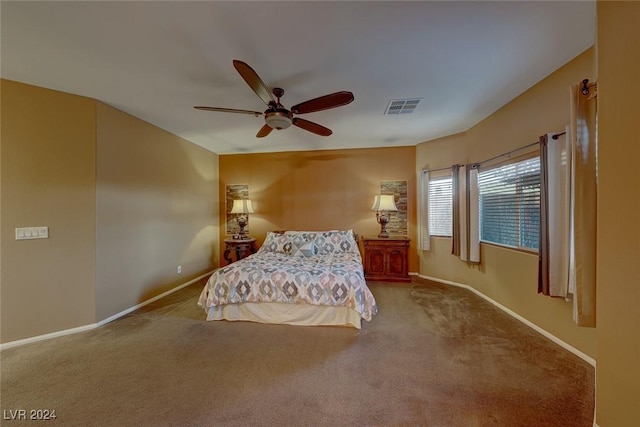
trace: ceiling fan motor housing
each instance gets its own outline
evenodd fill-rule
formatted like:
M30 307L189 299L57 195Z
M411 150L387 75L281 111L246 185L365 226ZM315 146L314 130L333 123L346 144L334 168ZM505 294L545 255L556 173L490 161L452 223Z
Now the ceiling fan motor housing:
M290 127L292 123L292 114L288 110L281 108L277 108L274 110L269 110L265 111L265 120L267 124L273 129L281 130Z

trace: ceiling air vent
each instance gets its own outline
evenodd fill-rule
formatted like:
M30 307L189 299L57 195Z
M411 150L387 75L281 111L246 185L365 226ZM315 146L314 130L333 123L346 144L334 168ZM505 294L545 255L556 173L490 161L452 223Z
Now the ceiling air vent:
M412 99L407 99L391 100L388 105L385 111L385 115L394 115L407 114L411 113L415 110L422 98L410 98Z

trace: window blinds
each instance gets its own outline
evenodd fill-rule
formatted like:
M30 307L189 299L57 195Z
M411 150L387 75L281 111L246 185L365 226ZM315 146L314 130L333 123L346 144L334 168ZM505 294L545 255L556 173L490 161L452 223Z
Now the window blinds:
M428 197L429 199L428 207L429 211L429 229L430 235L437 236L452 236L452 181L451 177L442 177L440 178L432 178L429 183Z
M539 245L540 209L540 157L533 158L500 166L479 172L478 178L479 194L480 240L510 246L537 250Z

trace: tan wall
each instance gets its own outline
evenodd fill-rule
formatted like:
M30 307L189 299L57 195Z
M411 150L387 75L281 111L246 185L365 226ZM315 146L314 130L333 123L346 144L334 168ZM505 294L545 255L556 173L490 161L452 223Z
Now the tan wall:
M481 161L537 141L539 135L563 129L569 122L569 87L585 78L594 79L595 49L590 49L466 132L449 137L423 143L417 147L417 169L448 167L455 163L467 164ZM481 255L482 263L479 267L469 266L450 254L450 239L432 237L432 250L420 254L420 274L469 285L590 356L596 358L596 333L594 329L576 327L572 320L571 305L561 300L537 295L537 255L521 252L481 243Z
M218 160L217 155L141 120L99 102L97 108L97 239L96 296L97 318L101 320L135 305L209 271L215 266L218 258ZM177 274L177 265L182 265L182 274Z
M210 270L217 265L219 255L218 204L218 156L149 124L94 100L10 81L2 80L1 93L2 118L1 197L2 210L1 225L1 342L4 343L93 324L138 304ZM15 227L49 226L50 239L15 241ZM176 265L182 265L182 275L176 273Z
M408 185L408 235L412 240L411 245L415 250L416 220L416 204L415 147L399 147L395 148L336 150L234 155L220 155L220 204L224 213L225 186L229 184L248 184L250 198L256 213L250 216L249 232L262 242L267 231L284 229L303 230L351 229L361 235L378 235L380 227L375 218L375 212L370 210L374 195L380 193L380 181L405 180ZM409 266L411 271L418 271L417 256L412 255ZM220 215L221 239L225 238L225 215Z
M640 177L636 165L640 157L640 88L638 81L640 68L640 2L597 2L598 93L598 118L599 122L598 145L599 178L597 272L597 324L598 354L596 380L597 422L601 427L640 426L640 308L640 271L637 258L640 253Z
M7 342L95 323L95 290L93 285L95 272L95 149L95 101L85 98L5 80L1 80L2 195L1 250L2 263L1 282L1 342ZM15 241L15 227L49 226L50 239Z

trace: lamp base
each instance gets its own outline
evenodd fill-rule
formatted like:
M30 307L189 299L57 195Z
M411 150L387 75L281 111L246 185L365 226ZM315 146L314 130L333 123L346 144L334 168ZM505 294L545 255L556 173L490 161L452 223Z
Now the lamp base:
M233 237L238 240L250 239L250 238L247 234L246 236L246 232L244 229L248 224L248 218L244 216L241 216L237 218L237 222L239 227L239 232Z
M381 228L380 232L378 235L379 238L389 238L389 235L386 229L386 226L389 221L389 216L384 214L382 214L376 213L377 221L380 224Z

